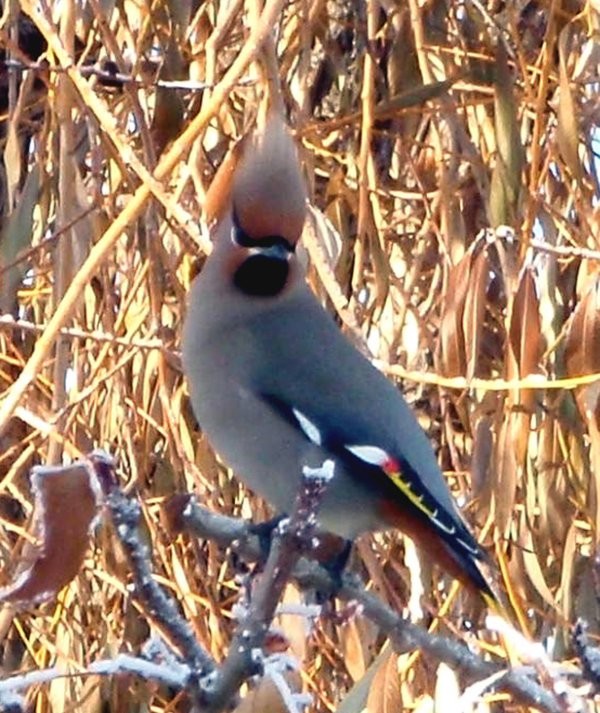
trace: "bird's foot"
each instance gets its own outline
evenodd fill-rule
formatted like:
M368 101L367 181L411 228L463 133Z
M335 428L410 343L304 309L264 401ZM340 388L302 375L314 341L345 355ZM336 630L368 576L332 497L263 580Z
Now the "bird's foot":
M273 533L280 523L286 516L284 515L279 515L271 519L261 523L253 524L249 525L249 532L258 538L260 549L260 560L261 564L265 564L270 552Z
M352 541L327 533L320 532L313 540L304 555L315 560L325 569L331 581L331 585L326 592L316 591L315 596L318 603L323 603L335 597L342 586L342 577L348 563L352 548ZM249 532L258 538L260 551L259 568L262 568L269 556L274 531L287 516L283 514L261 523L249 525Z
M342 577L349 560L352 548L352 541L343 539L332 535L320 535L317 539L318 543L311 554L326 571L330 578L331 582L331 586L327 592L316 592L317 602L322 603L335 597L342 586Z

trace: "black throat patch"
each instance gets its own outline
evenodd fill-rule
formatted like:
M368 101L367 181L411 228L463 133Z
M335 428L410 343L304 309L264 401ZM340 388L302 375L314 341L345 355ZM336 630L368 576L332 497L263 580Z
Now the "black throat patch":
M283 237L279 235L268 235L258 238L249 236L241 226L238 218L234 211L231 240L238 246L249 250L250 254L241 264L236 271L233 278L233 282L238 289L249 296L264 297L273 297L282 292L286 285L290 269L289 260L295 250L295 244L289 242Z
M247 295L261 297L273 297L277 295L285 288L289 271L289 261L258 253L248 257L235 272L233 280L236 287Z

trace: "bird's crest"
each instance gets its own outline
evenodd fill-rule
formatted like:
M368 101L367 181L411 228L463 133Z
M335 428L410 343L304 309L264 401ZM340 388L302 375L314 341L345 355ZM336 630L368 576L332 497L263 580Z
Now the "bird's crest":
M280 117L272 113L267 119L263 128L256 131L249 141L245 143L243 154L235 170L232 193L232 207L238 223L248 237L259 240L266 236L280 236L291 244L295 244L301 235L306 213L306 190L294 142Z

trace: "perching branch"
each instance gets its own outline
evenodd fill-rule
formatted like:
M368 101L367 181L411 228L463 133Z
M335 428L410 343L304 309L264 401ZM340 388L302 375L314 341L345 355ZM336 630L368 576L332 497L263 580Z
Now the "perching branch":
M268 559L253 592L248 610L240 620L229 648L229 654L216 672L203 702L209 711L222 711L244 681L251 676L262 672L263 662L262 647L283 592L301 555L309 549L313 532L316 526L316 515L327 484L333 473L333 463L329 460L319 469L305 468L300 491L296 498L295 505L290 517L279 524L274 532Z
M107 504L119 539L124 549L130 565L135 586L135 596L140 600L148 617L156 624L180 655L183 663L176 679L206 711L222 711L236 694L240 686L250 677L263 672L265 663L262 648L284 589L298 560L310 547L318 509L327 483L333 474L333 465L329 460L319 469L305 468L301 487L291 517L277 525L266 565L256 585L248 608L238 625L224 662L219 667L197 642L189 625L180 614L175 604L153 578L150 563L150 554L138 531L141 513L139 504L125 496L118 488L105 485L115 482L112 461L94 455L90 460L100 480L108 491ZM141 675L137 659L132 663L129 657L121 657L118 666L112 666L110 662L98 663L92 669L98 673L117 673L125 670ZM224 518L229 527L228 536L243 535L242 526L236 529L234 519ZM149 662L143 669L143 676L154 670L160 673L162 666ZM214 516L215 532L219 532L219 517ZM227 536L221 542L227 544Z
M461 673L468 682L480 681L502 671L502 667L484 660L460 642L440 635L433 634L406 620L385 604L375 595L367 591L355 575L347 573L342 576L342 587L336 590L336 585L328 571L314 561L303 557L298 559L291 571L290 575L301 588L334 594L342 600L356 602L364 615L371 619L393 642L396 648L403 651L418 650L437 661L445 663ZM255 560L260 556L260 544L257 536L252 533L249 524L231 517L218 515L203 508L190 498L185 507L178 506L179 513L178 526L195 535L212 540L223 546L230 546L241 556L250 561ZM515 669L506 671L501 677L494 681L494 689L509 693L518 702L548 713L564 713L563 703L531 676L536 672ZM176 522L175 512L171 512L172 522Z
M279 524L274 533L269 556L237 626L226 658L219 666L200 645L177 605L153 577L150 552L139 533L141 509L136 501L125 496L118 488L113 459L97 451L84 460L63 468L67 472L90 471L101 491L131 569L135 596L147 617L156 625L168 645L157 641L138 656L119 656L115 660L94 662L86 673L112 675L126 672L186 691L201 711L223 711L245 681L257 674L279 681L279 687L285 690L282 663L264 655L265 640L286 584L293 578L303 589L315 589L353 603L355 608L375 622L400 651L417 650L458 670L467 681L510 693L515 700L548 713L559 713L572 710L566 696L571 693L564 672L548 660L540 683L533 668L507 670L482 658L458 641L428 632L404 619L363 586L355 575L345 574L336 582L327 570L306 556L312 549L318 509L332 470L330 461L315 470L307 468L291 517ZM255 561L263 556L260 541L248 522L213 513L201 507L189 496L175 496L168 505L167 512L173 531L185 530L233 549L244 559ZM17 691L61 675L56 671L39 671L25 677L12 677L0 682L0 706L18 704ZM581 628L576 634L575 644L588 679L596 682L597 652L590 647ZM285 698L295 711L304 701L287 689ZM60 528L61 514L48 509L46 518L54 528ZM52 489L56 480L55 468L44 489Z

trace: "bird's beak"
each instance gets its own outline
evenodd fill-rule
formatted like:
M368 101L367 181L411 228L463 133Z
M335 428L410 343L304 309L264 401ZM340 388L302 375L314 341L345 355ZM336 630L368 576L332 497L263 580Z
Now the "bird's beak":
M250 256L257 255L286 262L289 261L293 253L289 246L283 242L278 242L268 246L255 247L247 249Z

